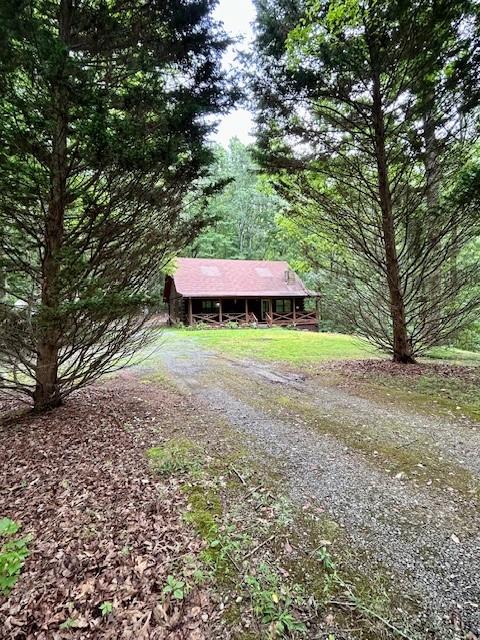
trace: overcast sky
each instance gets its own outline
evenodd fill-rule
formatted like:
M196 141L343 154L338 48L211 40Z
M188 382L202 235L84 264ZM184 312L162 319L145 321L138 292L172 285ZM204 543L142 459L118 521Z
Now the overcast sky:
M242 42L225 54L224 63L227 67L235 64L236 49L246 49L253 36L251 25L255 18L255 10L251 0L220 0L215 13L215 17L223 22L227 32L233 36L242 38ZM243 143L249 143L253 141L251 134L253 127L252 115L244 109L236 109L223 117L219 125L217 133L213 136L213 140L227 147L230 138L237 136Z

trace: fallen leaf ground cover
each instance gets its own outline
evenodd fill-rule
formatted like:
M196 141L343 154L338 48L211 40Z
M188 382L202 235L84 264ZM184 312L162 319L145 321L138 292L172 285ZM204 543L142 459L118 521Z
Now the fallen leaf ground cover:
M36 639L100 638L257 640L278 637L305 638L423 638L422 629L411 625L416 620L415 599L399 590L389 571L370 556L363 561L343 528L315 500L293 505L274 463L255 456L247 437L233 428L224 414L199 402L174 381L152 357L155 366L123 374L75 395L59 410L40 416L15 415L0 425L0 515L20 525L14 539L28 539L11 592L0 595L0 637ZM454 366L443 362L425 362L413 367L394 366L382 359L312 363L306 375L313 385L316 379L383 399L391 394L397 403L421 397L426 406L437 394L450 395L442 408L459 416L456 403L475 405L479 395L479 368ZM252 380L252 398L259 396L262 385ZM15 409L11 402L3 402L0 412ZM298 365L283 360L282 367L298 369ZM192 386L200 382L193 366ZM293 332L284 331L291 349ZM249 389L243 374L242 390Z
M462 639L478 635L478 530L475 524L478 511L478 424L439 415L431 402L430 414L396 401L395 394L375 394L363 399L353 380L342 389L337 386L342 376L324 363L308 369L278 362L260 362L252 351L250 358L237 358L213 349L204 349L184 332L185 337L165 341L159 363L163 378L167 376L196 401L224 418L230 427L248 441L248 449L257 453L264 474L275 470L283 480L283 489L297 506L310 501L325 509L341 532L344 526L348 539L344 545L336 538L332 551L341 562L353 557L353 574L368 570L367 586L384 573L371 564L378 560L393 578L394 583L418 603L419 611L411 616L416 633L409 635L415 638ZM391 612L386 619L397 621L395 599L388 588ZM157 367L153 365L150 373L144 372L153 382L157 377ZM365 562L358 550L367 552ZM350 635L359 637L356 628ZM350 361L345 367L357 365Z
M195 419L172 428L170 439L149 451L152 468L163 477L182 477L182 489L188 501L185 519L193 525L206 544L191 575L212 585L221 594L222 624L218 637L253 640L281 637L298 638L365 638L416 637L415 631L409 636L409 610L413 605L389 578L386 569L376 564L373 579L370 573L375 563L370 559L363 572L359 567L358 550L353 552L342 528L314 501L306 501L300 507L290 500L283 476L276 473L273 459L270 468L263 455L260 460L252 449L249 440L234 430L222 415L206 410L203 403L194 407ZM159 378L156 372L143 373L150 394L155 394ZM181 581L191 579L184 574L177 577Z
M201 616L211 618L212 603L206 590L195 587L181 602L163 592L169 575L175 572L179 558L196 555L204 543L182 520L183 495L174 477L167 482L152 475L144 450L158 441L158 434L153 427L154 420L148 406L111 388L96 387L78 394L63 408L42 416L18 418L1 425L0 451L1 467L0 513L21 524L23 532L31 537L28 556L18 581L8 596L0 596L0 638L35 638L39 640L71 638L200 639L208 636L208 628ZM168 403L162 418L168 421Z

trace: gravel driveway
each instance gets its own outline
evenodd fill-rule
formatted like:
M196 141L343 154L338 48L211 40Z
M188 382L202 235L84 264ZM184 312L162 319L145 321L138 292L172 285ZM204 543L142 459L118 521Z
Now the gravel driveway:
M168 340L162 349L161 363L183 390L227 419L232 428L246 435L258 457L276 461L276 471L282 474L293 498L300 503L315 499L347 534L354 552L381 562L403 591L418 600L420 612L418 622L425 631L425 638L476 638L480 630L480 547L478 490L480 486L480 431L478 426L449 422L445 417L419 415L412 409L400 409L310 380L303 380L302 375L280 373L274 365L236 360L203 350L190 338ZM397 471L402 460L407 466L407 471Z

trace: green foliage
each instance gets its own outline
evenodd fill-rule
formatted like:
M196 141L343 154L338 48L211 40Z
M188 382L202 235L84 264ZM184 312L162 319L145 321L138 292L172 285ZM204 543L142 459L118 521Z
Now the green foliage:
M121 359L130 357L149 337L142 330L150 308L156 306L162 269L171 270L171 258L185 248L207 224L206 203L223 185L212 182L208 169L213 157L206 138L215 125L209 116L220 112L231 103L232 94L221 69L221 56L229 40L212 15L215 0L152 2L129 0L74 2L63 0L3 1L0 7L0 192L0 385L34 398L36 410L58 405L68 393L110 371Z
M230 524L223 522L220 527L217 522L216 532L215 536L211 535L211 539L208 548L202 552L202 558L208 567L218 576L223 579L232 575L232 572L237 568L233 566L232 558L240 558L245 549L248 549L251 542L251 536L238 530L238 526L234 523Z
M227 150L217 147L215 153L216 160L212 172L213 181L228 181L227 187L221 193L212 198L206 210L214 225L207 229L194 244L192 248L193 255L200 257L260 259L279 256L279 249L276 245L277 228L276 217L281 208L281 202L275 195L267 190L262 179L258 174L258 168L252 156L251 150L237 139L233 137Z
M104 618L113 612L113 603L109 601L105 601L100 604L99 608L101 613Z
M185 581L177 580L174 576L170 575L167 578L167 582L162 592L165 595L171 595L174 599L179 600L183 600L186 594L188 589Z
M249 591L255 613L259 616L263 623L270 625L275 635L280 637L295 632L303 635L307 630L305 624L296 618L294 606L303 604L303 596L298 588L293 592L281 585L279 577L266 564L262 564L255 575L246 575L245 582Z
M78 627L78 622L75 618L71 617L68 617L64 622L59 625L59 629L61 630L65 630L74 629Z
M0 535L6 537L12 536L19 531L20 525L10 519L5 517L5 518L0 519Z
M8 595L10 591L18 580L21 570L29 553L28 545L32 539L32 535L28 535L21 538L15 538L15 536L21 528L19 524L8 518L2 518L0 522L0 592L4 595Z
M189 332L194 331L202 331L206 330L211 331L215 331L219 328L211 323L199 321L194 324L180 327L182 329ZM245 326L233 321L228 322L223 324L221 328L224 329L236 330L240 328L248 328L250 329L257 328L253 325ZM174 328L178 328L177 326Z
M478 163L474 161L477 123L473 105L461 112L462 84L451 79L462 77L473 84L478 74L471 61L478 35L478 7L470 0L447 1L418 5L399 2L378 2L363 4L357 0L291 2L287 0L259 2L255 59L258 66L251 83L257 98L259 160L279 197L286 203L285 211L307 238L302 254L318 277L318 290L327 292L325 308L328 325L357 332L404 363L435 345L444 344L473 319L480 304L478 252L470 261L464 258L480 232L478 212ZM445 121L452 124L445 136Z
M337 572L337 568L332 556L329 552L327 547L323 545L316 553L317 558L320 562L324 570L324 585L323 590L326 595L330 595L334 593L336 588L342 583Z
M267 178L260 174L260 169L255 159L255 151L234 138L227 149L217 147L215 151L215 163L212 173L213 180L231 180L226 188L212 199L207 208L208 215L212 221L212 226L208 227L193 244L190 253L196 257L287 260L294 270L298 272L312 289L316 289L318 282L318 271L328 266L331 260L341 249L334 236L326 237L321 242L312 233L284 214L285 204L274 192ZM324 292L327 308L335 308L334 304L328 304L328 293Z
M205 330L209 330L213 328L214 328L211 324L204 322L200 321L192 325L188 325L184 327L183 328L187 331L192 331L199 330L197 331Z
M480 322L476 322L471 325L463 330L455 339L454 343L456 348L468 351L480 352Z
M318 521L317 517L307 520L311 523L305 528L305 510L300 517L297 510L283 495L277 499L263 487L239 485L224 482L230 466L220 459L210 466L204 465L204 473L199 477L191 476L184 479L183 488L189 503L183 517L194 526L206 544L198 557L188 555L184 557L177 573L168 575L162 594L179 601L184 600L194 584L207 584L221 590L222 598L226 604L225 622L232 626L247 620L253 613L257 623L255 632L241 630L238 636L244 639L302 637L308 634L309 629L304 621L319 616L319 606L334 599L344 599L346 610L361 612L362 619L373 621L381 620L386 626L397 631L387 619L386 603L390 602L384 590L378 595L371 576L365 579L365 589L355 575L355 588L341 575L333 558L325 545L317 547L319 537L334 539L332 532L339 528L334 521ZM290 551L286 550L287 557L281 553L283 545L272 541L278 533L277 542L286 536L292 540L301 557L293 559ZM262 535L269 536L259 543ZM275 563L270 562L274 551ZM246 494L249 500L241 500ZM268 563L262 560L262 556L268 559Z
M237 323L239 322L230 321L224 324L224 328L228 329L232 329L234 330L240 328L240 325Z

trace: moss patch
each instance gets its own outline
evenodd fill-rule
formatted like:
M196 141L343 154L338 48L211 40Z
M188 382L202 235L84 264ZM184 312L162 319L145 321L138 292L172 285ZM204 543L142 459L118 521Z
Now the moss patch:
M140 380L144 384L159 384L165 389L172 391L179 391L178 386L175 381L163 365L159 362L155 362L155 367L142 373Z
M188 499L189 508L184 515L185 520L193 525L202 538L209 542L211 542L217 539L219 530L218 521L222 513L222 504L219 495L211 489L204 488L200 485L184 485L183 490Z
M205 421L200 408L189 423L182 424L182 433L188 431L190 438L171 438L149 452L149 458L161 473L178 477L188 504L183 517L197 532L204 542L203 548L185 573L178 575L188 584L193 580L207 581L224 605L223 623L234 638L270 639L274 637L328 637L329 633L343 637L345 629L355 629L353 638L378 640L396 637L378 616L403 629L408 627L408 605L386 569L365 556L352 543L341 526L314 504L298 508L286 496L283 476L277 476L262 454L262 462L257 464L238 441L243 438L214 412ZM279 401L274 400L269 410L291 411L291 396L278 391ZM271 397L272 386L243 381L242 392L250 393L249 383Z
M402 405L428 415L436 414L456 418L467 418L475 422L480 422L480 384L452 378L447 381L439 376L430 375L418 378L411 381L403 380L393 380L388 378L365 381L357 387L360 396L378 399L379 398Z
M377 360L347 362L347 364L331 363L317 367L313 377L317 377L322 386L334 387L338 386L367 399L429 415L441 415L449 418L480 422L480 367L469 362L467 366L460 366L439 362L426 362L413 366L403 366Z
M438 454L432 451L431 444L427 439L415 438L413 442L398 443L385 439L384 434L388 435L388 426L383 434L370 428L357 425L350 427L338 422L327 420L319 412L306 403L299 403L295 401L291 408L293 413L300 413L307 423L322 433L330 434L342 441L350 447L363 453L376 466L380 466L391 475L398 476L402 480L414 480L420 484L442 488L451 488L468 497L480 496L480 484L477 478L466 469L446 459L439 460ZM360 433L368 437L359 437Z
M360 606L390 620L394 606L406 611L405 604L382 568L376 565L373 580L370 572L360 573L353 560L358 560L358 551L353 552L342 528L326 514L316 512L314 507L299 509L283 495L282 480L238 456L235 460L243 475L232 473L232 451L227 459L217 456L203 462L200 475L191 474L183 459L181 464L171 464L172 451L197 455L199 449L190 443L167 442L156 449L153 458L160 458L162 473L187 474L182 489L188 501L188 507L184 514L185 521L192 525L206 544L199 557L205 568L199 572L227 594L224 622L237 638L310 637L312 633L326 633L329 628L322 623L329 600L345 598L346 588L351 595L345 611L333 606L335 625L332 629L347 628L355 621L358 637L364 639L390 637L377 619L362 615L358 619L356 611ZM404 624L405 620L396 614L396 624ZM344 558L353 559L349 565Z

